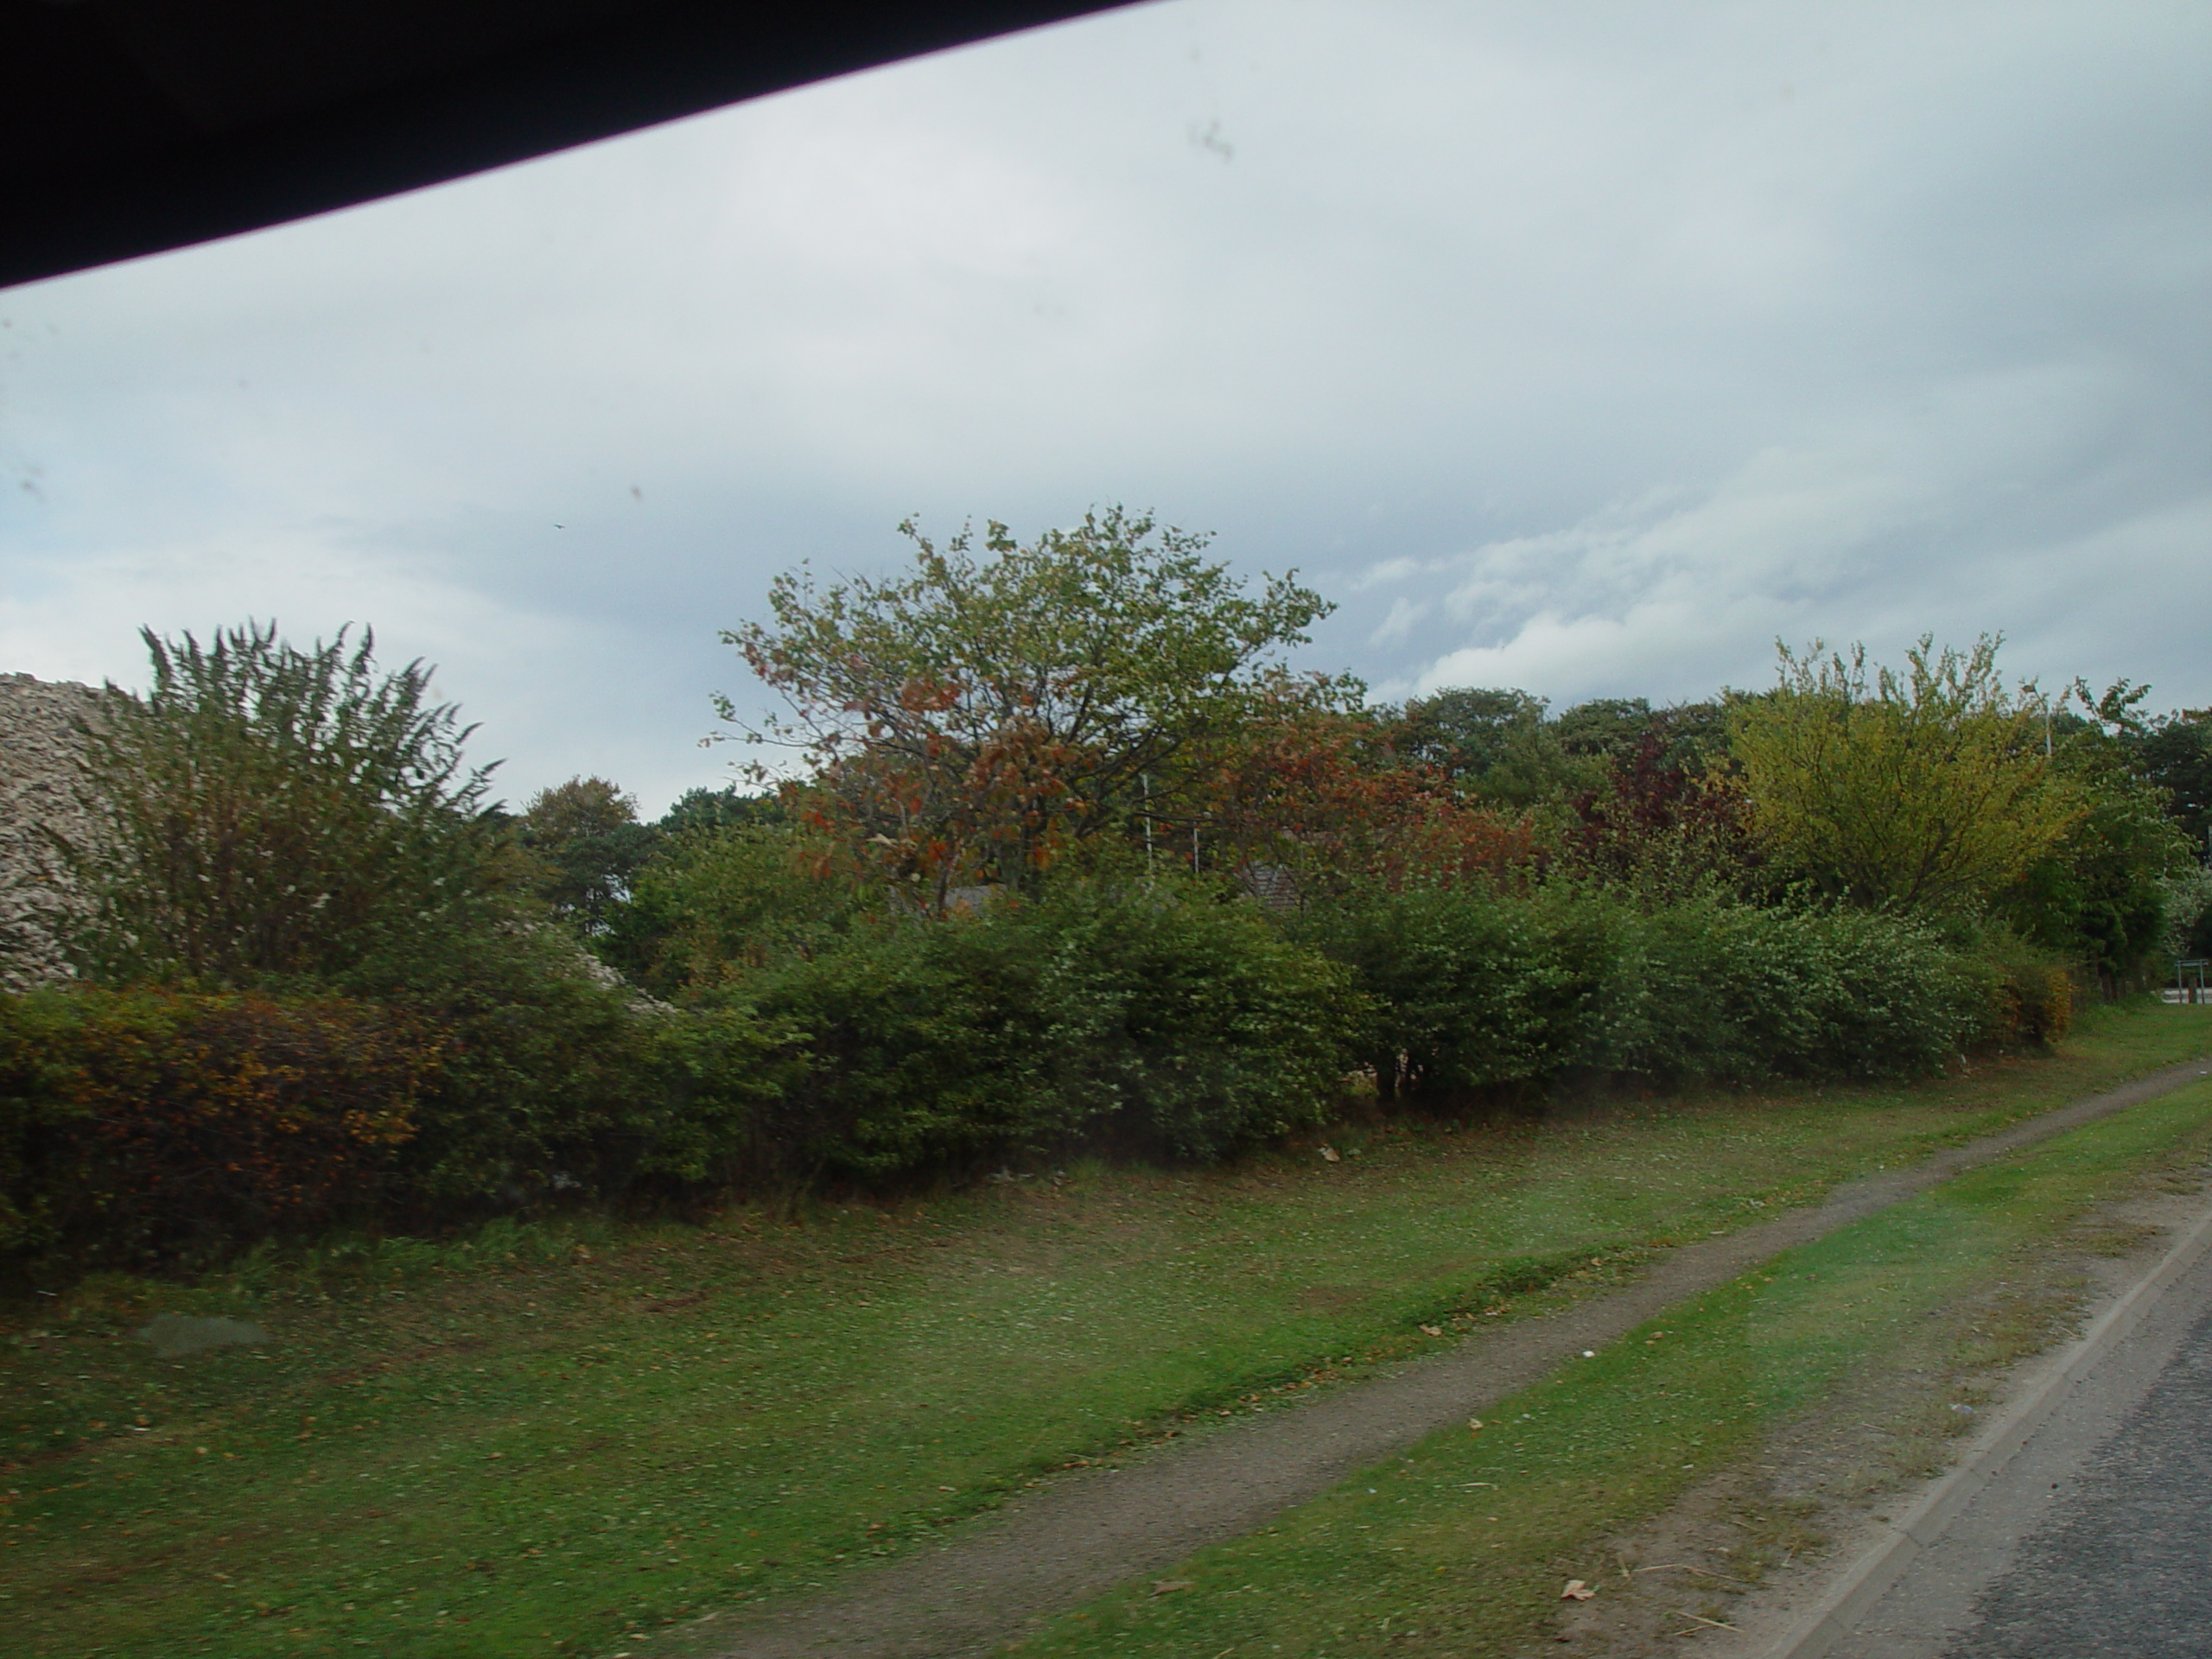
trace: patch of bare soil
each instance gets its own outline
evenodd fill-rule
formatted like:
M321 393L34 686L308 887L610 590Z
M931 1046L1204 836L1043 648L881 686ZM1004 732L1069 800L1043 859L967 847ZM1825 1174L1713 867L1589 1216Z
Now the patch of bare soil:
M2095 1211L2018 1262L2005 1281L1933 1311L1902 1346L1819 1407L1782 1426L1756 1459L1705 1481L1649 1523L1609 1541L1605 1554L1616 1565L1598 1598L1564 1608L1554 1644L1534 1651L1604 1654L1610 1659L1651 1659L1691 1653L1710 1659L1742 1659L1767 1651L1810 1611L1840 1573L1878 1541L1880 1526L1951 1467L1957 1441L2006 1404L2038 1357L2069 1337L2157 1264L2177 1232L2203 1215L2205 1171L2200 1168L2148 1176L2141 1189Z
M1663 1253L1627 1288L1573 1301L1545 1316L1482 1328L1454 1348L1366 1383L1315 1395L1296 1408L1243 1417L1132 1462L1072 1472L1042 1486L940 1547L857 1574L818 1598L747 1611L721 1651L732 1659L950 1659L995 1651L1059 1611L1141 1574L1160 1573L1200 1548L1245 1533L1350 1475L1541 1378L1585 1349L1599 1347L1684 1300L1728 1281L1758 1263L2032 1141L2164 1094L2202 1075L2192 1060L1897 1171L1837 1189L1824 1204ZM1740 1585L1805 1553L1824 1503L1826 1471L1881 1468L1886 1431L1874 1427L1863 1442L1840 1417L1797 1451L1803 1470L1765 1493L1751 1470L1684 1502L1646 1536L1618 1541L1634 1594L1580 1604L1561 1634L1586 1650L1623 1654L1673 1651L1671 1630L1736 1623L1726 1610ZM1841 1416L1880 1424L1898 1408L1877 1390Z

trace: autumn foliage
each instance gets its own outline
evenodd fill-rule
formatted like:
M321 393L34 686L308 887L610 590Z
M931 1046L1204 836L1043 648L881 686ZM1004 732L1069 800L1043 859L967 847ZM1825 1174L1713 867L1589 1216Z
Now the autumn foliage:
M749 740L791 750L807 767L792 804L836 845L940 912L952 887L982 883L1024 891L1073 852L1188 826L1211 754L1242 732L1284 684L1274 657L1331 607L1290 576L1265 578L1255 595L1224 564L1202 556L1206 540L1116 507L1023 544L996 522L978 539L964 530L941 545L907 524L914 563L904 576L817 585L804 570L779 576L769 594L772 618L723 633L785 706L784 713L747 727L726 698L721 710ZM1349 683L1320 682L1313 694L1350 693Z
M74 989L35 993L0 1002L0 1162L7 1208L0 1212L0 1248L91 1246L101 1259L149 1262L229 1242L322 1224L373 1209L391 1150L415 1135L417 1097L441 1061L435 1036L392 1011L339 999Z
M1396 755L1389 726L1370 715L1334 709L1292 693L1280 696L1236 745L1225 747L1204 785L1202 827L1233 855L1219 861L1238 867L1274 866L1292 870L1309 893L1351 880L1376 880L1394 889L1411 876L1431 881L1523 882L1542 866L1542 853L1531 821L1466 802L1434 766Z

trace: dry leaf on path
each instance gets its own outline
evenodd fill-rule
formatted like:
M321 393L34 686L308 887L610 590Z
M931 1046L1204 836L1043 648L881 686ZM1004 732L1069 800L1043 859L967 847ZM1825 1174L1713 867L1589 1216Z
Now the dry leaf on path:
M1426 1324L1422 1324L1419 1327L1423 1333L1431 1337L1441 1337L1444 1333L1441 1328L1436 1325Z
M1325 1145L1319 1147L1319 1154L1326 1160L1333 1163L1340 1161L1340 1154L1332 1147Z
M1153 1586L1153 1595L1157 1596L1183 1591L1194 1587L1194 1580L1155 1580Z
M1580 1579L1573 1579L1567 1582L1560 1594L1560 1599L1580 1601L1592 1599L1597 1592Z

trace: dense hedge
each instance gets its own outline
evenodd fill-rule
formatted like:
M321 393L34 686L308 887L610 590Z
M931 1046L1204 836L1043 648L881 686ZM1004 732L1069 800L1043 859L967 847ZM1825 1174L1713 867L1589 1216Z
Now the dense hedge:
M1841 908L1757 907L1709 896L1640 906L1618 891L1559 882L1528 898L1470 886L1421 886L1347 895L1313 907L1292 924L1294 934L1352 969L1375 1007L1366 1048L1382 1091L1427 1087L1536 1096L1571 1074L1642 1077L1664 1083L1923 1075L1971 1047L2056 1036L2070 1007L2065 974L2010 941L1961 942L1910 918Z
M341 1225L423 1227L563 1194L603 1197L740 1185L762 1160L758 1108L778 1076L766 1027L741 1013L659 1011L575 970L575 953L527 945L504 952L504 975L480 964L402 1002L321 995L208 995L72 986L0 998L0 1256L141 1267L207 1259L242 1242Z
M591 971L557 930L525 930L456 944L382 996L200 995L74 987L0 1000L0 1254L140 1264L197 1257L273 1233L341 1223L408 1225L569 1195L609 1198L837 1182L874 1186L1085 1147L1198 1160L1327 1119L1353 1072L1370 1064L1386 1093L1422 1090L1540 1103L1565 1080L1628 1077L1664 1083L1923 1074L1978 1044L2046 1039L2064 1027L2067 978L2026 946L1948 938L1921 923L1863 911L1759 908L1707 898L1642 907L1613 892L1555 882L1529 895L1446 885L1340 895L1285 919L1230 892L1168 880L1069 881L947 918L849 911L706 977L679 1007L646 1000Z
M1190 1159L1214 1158L1255 1139L1322 1121L1339 1091L1363 1007L1344 969L1284 938L1250 904L1166 881L1121 887L1078 882L938 921L894 917L857 926L837 947L795 957L742 982L760 1015L791 1031L800 1063L779 1107L785 1147L804 1166L867 1179L1087 1141Z
M0 1000L0 1248L12 1253L89 1246L104 1260L149 1260L373 1210L381 1198L395 1150L414 1137L423 1090L441 1064L436 1038L394 1012L327 998L296 999L53 989Z

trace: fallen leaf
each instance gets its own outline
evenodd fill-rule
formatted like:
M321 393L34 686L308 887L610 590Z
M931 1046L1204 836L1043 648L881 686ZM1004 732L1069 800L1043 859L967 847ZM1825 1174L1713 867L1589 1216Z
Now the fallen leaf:
M1194 1587L1194 1580L1155 1580L1153 1586L1153 1593L1156 1596L1176 1592Z
M1325 1145L1319 1148L1320 1155L1326 1160L1333 1163L1340 1161L1340 1154L1332 1147Z
M1444 1334L1442 1329L1435 1325L1422 1324L1419 1327L1423 1333L1431 1337L1440 1337Z
M1562 1600L1583 1601L1592 1599L1598 1593L1581 1579L1573 1579L1567 1582L1559 1599Z
M1471 1431L1478 1432L1484 1427L1479 1418L1471 1418L1467 1422Z

